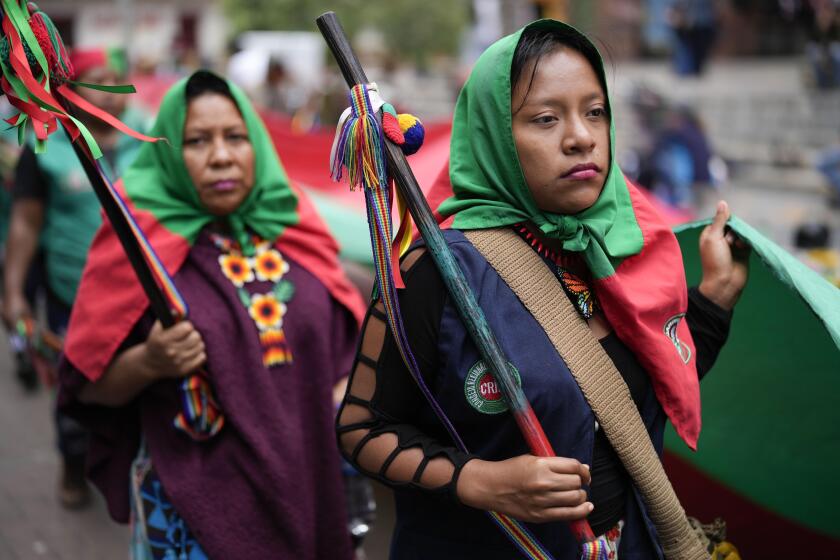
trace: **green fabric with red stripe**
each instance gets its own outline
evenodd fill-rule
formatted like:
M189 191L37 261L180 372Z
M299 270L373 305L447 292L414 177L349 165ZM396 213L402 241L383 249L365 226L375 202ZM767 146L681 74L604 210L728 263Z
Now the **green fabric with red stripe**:
M747 224L733 217L729 225L753 247L749 281L735 310L730 335L714 367L702 384L704 431L701 445L697 454L687 453L670 430L666 437L666 448L680 459L673 462L675 484L689 515L722 516L730 526L730 539L746 558L795 557L840 558L840 526L837 522L837 499L840 495L840 406L840 290ZM697 241L705 221L676 228L689 280L696 282L702 276Z

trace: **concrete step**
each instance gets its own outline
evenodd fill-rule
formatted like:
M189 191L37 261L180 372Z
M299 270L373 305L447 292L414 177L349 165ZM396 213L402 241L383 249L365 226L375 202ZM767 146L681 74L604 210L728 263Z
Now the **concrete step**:
M825 179L819 172L812 168L782 167L763 165L748 165L735 166L731 171L731 180L740 184L761 190L765 189L782 190L790 192L798 192L816 195L829 195L829 188Z
M623 63L614 69L610 76L621 134L619 141L632 145L638 134L637 124L628 103L634 89L643 83L673 103L691 106L700 115L715 150L726 159L737 162L776 166L810 168L821 149L840 143L840 91L818 91L805 87L802 75L805 70L804 61L798 58L715 61L703 77L686 79L676 77L666 63Z

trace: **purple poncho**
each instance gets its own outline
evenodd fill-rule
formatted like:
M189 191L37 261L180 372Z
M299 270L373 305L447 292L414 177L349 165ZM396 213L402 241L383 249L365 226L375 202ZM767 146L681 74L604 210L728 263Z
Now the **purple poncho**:
M296 289L282 324L294 359L293 363L265 368L257 329L230 281L221 272L218 261L219 251L206 234L201 235L174 280L190 307L190 318L206 343L210 378L227 422L215 439L197 444L173 427L172 420L180 410L178 384L176 380L159 381L145 390L129 405L118 409L80 403L75 396L86 381L66 360L62 365L59 407L84 423L92 431L88 476L105 496L113 519L127 523L129 515L129 466L137 451L142 431L155 468L173 504L210 558L239 558L352 559L333 421L332 389L335 383L350 372L357 324L317 278L292 261L286 277ZM147 315L123 347L142 342L152 323Z

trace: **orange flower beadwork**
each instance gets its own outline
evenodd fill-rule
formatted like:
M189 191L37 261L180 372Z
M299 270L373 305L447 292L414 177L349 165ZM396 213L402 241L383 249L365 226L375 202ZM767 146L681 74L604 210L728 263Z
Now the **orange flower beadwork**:
M279 329L282 325L282 320L286 310L286 305L278 301L272 293L266 294L256 294L251 297L251 305L249 309L249 314L254 320L260 330L273 329Z
M289 264L272 244L255 236L251 239L255 253L253 257L245 257L238 243L222 236L213 235L212 239L222 254L218 258L223 274L236 288L237 294L258 329L263 363L266 367L279 366L293 362L292 353L283 329L284 317L287 311L286 302L290 301L294 295L294 286L290 281L283 278L289 271ZM251 293L257 281L271 283L270 291L263 293ZM251 285L249 290L245 285Z
M223 254L218 257L222 271L227 278L237 287L241 287L245 284L254 280L254 274L248 259L236 253Z
M254 269L257 279L264 281L278 282L288 271L289 266L278 251L270 249L259 254L253 259Z

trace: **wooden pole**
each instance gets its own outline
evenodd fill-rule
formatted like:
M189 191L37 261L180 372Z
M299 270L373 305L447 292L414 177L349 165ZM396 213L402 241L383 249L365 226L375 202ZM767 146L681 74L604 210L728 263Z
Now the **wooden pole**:
M149 300L153 313L165 329L175 324L175 319L163 293L156 280L145 258L143 251L130 226L117 203L112 196L108 183L109 179L105 177L88 152L81 146L80 141L73 142L68 131L64 129L104 211L120 242Z

